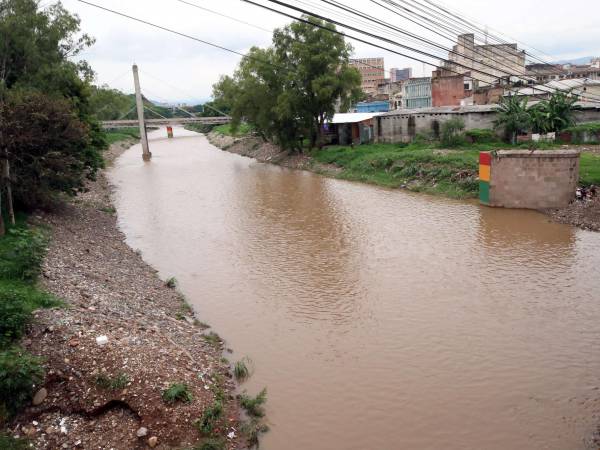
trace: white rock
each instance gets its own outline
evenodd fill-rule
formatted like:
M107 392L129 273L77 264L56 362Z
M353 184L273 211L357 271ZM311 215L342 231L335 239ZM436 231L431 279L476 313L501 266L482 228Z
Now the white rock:
M148 433L148 432L147 428L143 427L142 427L138 429L136 433L138 437L143 437L147 435Z
M108 337L104 335L103 335L96 337L96 341L98 345L102 346L108 343Z
M227 436L229 438L227 439L232 439L236 437L234 436L236 436L234 431L230 431L232 432L229 432Z

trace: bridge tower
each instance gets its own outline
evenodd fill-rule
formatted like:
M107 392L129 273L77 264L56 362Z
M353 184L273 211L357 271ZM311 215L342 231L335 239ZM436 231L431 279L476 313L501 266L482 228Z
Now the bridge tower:
M136 103L140 134L143 153L142 157L144 161L150 161L152 155L149 149L144 116L144 107L140 87L138 71L138 67L135 63L132 68L133 72L135 91Z

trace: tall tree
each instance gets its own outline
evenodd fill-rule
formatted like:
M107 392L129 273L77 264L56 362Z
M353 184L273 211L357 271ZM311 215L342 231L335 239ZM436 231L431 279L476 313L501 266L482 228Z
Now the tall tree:
M106 144L99 126L93 117L90 103L92 72L86 61L75 62L70 59L93 43L93 39L80 31L80 19L63 8L60 2L41 8L36 0L1 0L0 5L0 114L0 155L4 169L1 181L5 190L12 183L15 187L15 201L21 206L43 206L30 201L49 197L55 191L71 192L82 187L78 176L91 177L102 164L101 151ZM53 113L59 114L56 121L66 128L59 132L51 127ZM72 141L61 144L54 140L56 136L75 137ZM40 195L39 189L47 189L46 195ZM29 129L35 129L38 135L30 134ZM7 175L9 164L11 172ZM65 180L59 180L64 174Z
M346 110L361 97L359 72L348 64L352 48L341 35L333 33L334 26L314 18L304 17L302 21L297 21L274 32L272 46L266 49L253 48L242 60L233 77L224 77L214 86L213 93L216 100L230 108L234 127L245 119L264 139L272 139L285 148L301 151L303 139L308 138L311 147L322 144L322 135L325 122L332 117L338 104L341 110Z

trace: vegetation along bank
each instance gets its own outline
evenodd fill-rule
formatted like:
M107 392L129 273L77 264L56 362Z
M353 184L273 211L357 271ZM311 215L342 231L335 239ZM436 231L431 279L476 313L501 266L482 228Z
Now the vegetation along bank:
M227 151L292 168L308 170L328 176L349 180L369 183L392 188L398 188L461 199L474 199L478 197L478 152L511 148L530 149L531 143L513 145L501 142L491 130L473 130L465 134L468 139L451 144L418 139L410 144L365 144L357 146L329 146L300 153L293 151L285 150L254 135L247 126L234 132L229 124L213 128L208 137L212 144ZM565 209L542 211L557 221L593 230L600 230L600 200L597 195L592 201L575 202ZM536 146L541 149L575 148L581 151L580 183L584 186L600 185L600 146L588 144L581 145L552 143L541 143Z

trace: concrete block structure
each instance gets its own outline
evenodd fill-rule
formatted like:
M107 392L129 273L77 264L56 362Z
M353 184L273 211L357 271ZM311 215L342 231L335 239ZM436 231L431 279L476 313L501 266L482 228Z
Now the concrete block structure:
M519 150L505 150L496 152L480 152L479 176L480 182L480 202L486 205L496 207L535 209L558 208L567 206L573 201L579 178L580 153L576 150L539 151Z
M376 94L378 84L384 82L385 78L384 58L360 58L358 59L350 59L350 66L355 67L359 72L361 76L361 87L364 93L368 95L372 95Z

